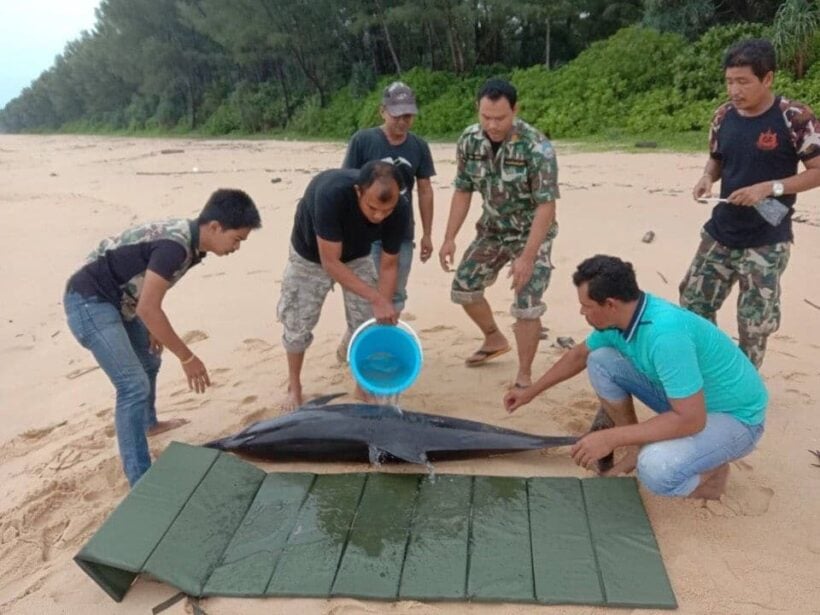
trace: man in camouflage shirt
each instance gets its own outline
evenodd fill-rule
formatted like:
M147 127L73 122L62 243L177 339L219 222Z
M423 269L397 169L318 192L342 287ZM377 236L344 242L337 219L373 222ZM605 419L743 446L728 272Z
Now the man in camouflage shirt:
M69 328L80 344L89 350L116 390L115 426L121 461L129 484L133 486L152 464L146 437L184 424L183 419L158 421L155 404L157 375L161 364L160 355L164 347L179 360L191 389L201 394L211 384L204 364L174 330L162 306L166 292L209 252L222 256L237 251L252 229L260 228L261 223L258 210L248 195L239 190L220 189L212 194L197 219L173 219L142 224L102 241L68 281L63 301Z
M806 105L774 94L771 89L775 71L775 52L770 42L760 38L741 42L728 51L724 60L725 80L730 101L717 108L710 129L710 156L702 176L693 189L693 198L706 200L715 181L721 180L720 197L701 233L701 241L689 270L680 285L680 304L715 323L716 314L737 280L740 286L737 313L740 347L758 369L762 365L768 337L780 327L780 279L788 263L793 236L791 218L797 194L820 185L820 123ZM764 219L763 204L779 207L785 214L781 221ZM804 162L805 170L798 174L798 161Z
M451 296L454 302L460 304L484 334L484 344L465 362L468 367L477 366L510 350L509 342L496 324L491 307L484 297L485 288L493 284L503 266L511 261L510 276L515 296L510 313L517 319L514 328L519 360L514 386L525 387L531 385L531 367L538 345L541 329L540 317L546 310L542 297L549 283L552 266L550 254L557 227L555 220L556 200L559 196L555 152L546 137L533 127L516 117L517 92L511 84L501 79L489 79L480 89L477 96L479 123L468 127L460 137L457 147L457 170L446 233L438 256L445 271L450 271L456 250L455 238L467 215L473 191L478 191L483 197L483 211L477 226L477 235L466 251L452 283Z

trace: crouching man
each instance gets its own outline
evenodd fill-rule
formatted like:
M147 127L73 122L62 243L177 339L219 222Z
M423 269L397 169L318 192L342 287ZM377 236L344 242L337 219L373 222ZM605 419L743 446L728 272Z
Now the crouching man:
M729 462L750 454L763 433L768 394L753 364L723 331L707 320L639 289L632 265L612 256L598 255L581 262L573 276L583 316L595 329L584 342L572 348L529 388L508 391L503 404L510 413L553 386L587 369L589 380L598 397L610 427L588 433L571 449L575 463L591 470L618 447L634 447L607 474L627 473L637 468L638 479L651 491L660 495L718 499L724 491L729 472ZM648 420L638 423L633 403L635 396L657 414Z

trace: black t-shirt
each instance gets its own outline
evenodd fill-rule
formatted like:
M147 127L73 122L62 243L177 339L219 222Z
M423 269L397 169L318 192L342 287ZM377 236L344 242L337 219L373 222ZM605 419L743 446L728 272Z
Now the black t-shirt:
M76 292L85 297L97 296L117 307L128 319L133 318L146 272L153 271L173 285L193 266L200 262L205 254L199 251L199 226L195 220L169 219L156 222L149 222L127 229L120 234L103 240L87 259L85 263L68 281L66 290Z
M382 160L394 164L398 169L403 179L402 196L409 203L411 222L406 235L406 239L413 239L414 235L412 203L413 199L412 194L416 179L428 179L436 174L429 146L424 140L410 132L404 142L398 145L391 145L380 126L355 132L349 143L342 167L349 169L358 169L371 160Z
M370 223L361 211L354 188L359 174L358 169L340 169L321 172L309 183L296 211L291 239L293 247L300 256L315 263L320 263L317 236L328 241L342 243L342 263L369 255L373 241L381 240L383 250L390 254L397 254L410 222L410 208L406 201L399 199L399 203L392 213L379 224Z
M754 117L741 116L730 102L725 104L715 112L710 132L710 156L721 164L721 197L728 197L733 191L756 183L777 181L796 174L799 160L805 161L820 154L820 144L812 136L820 132L820 125L809 108L795 101L789 101L778 96L768 111ZM796 197L792 194L783 196L778 199L790 209L789 213L779 225L772 226L752 207L721 203L715 206L704 229L718 242L729 248L750 248L793 240L791 218Z

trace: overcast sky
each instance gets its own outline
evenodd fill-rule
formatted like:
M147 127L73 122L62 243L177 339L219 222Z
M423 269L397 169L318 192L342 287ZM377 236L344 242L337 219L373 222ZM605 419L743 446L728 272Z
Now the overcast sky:
M95 23L94 9L99 5L100 0L0 0L0 108L17 95L44 71L53 65L55 57L61 54L67 42L77 38L83 30L91 30Z

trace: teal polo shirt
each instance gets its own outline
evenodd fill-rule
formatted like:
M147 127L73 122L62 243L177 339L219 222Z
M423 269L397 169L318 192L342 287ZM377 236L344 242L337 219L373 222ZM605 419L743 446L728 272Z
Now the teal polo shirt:
M668 398L673 399L688 397L703 389L707 412L727 412L746 424L755 425L764 421L768 395L765 385L753 365L729 336L709 321L672 303L647 293L642 293L628 328L623 331L615 328L594 331L587 337L586 344L590 352L602 347L612 347L625 356L638 371L663 388Z

